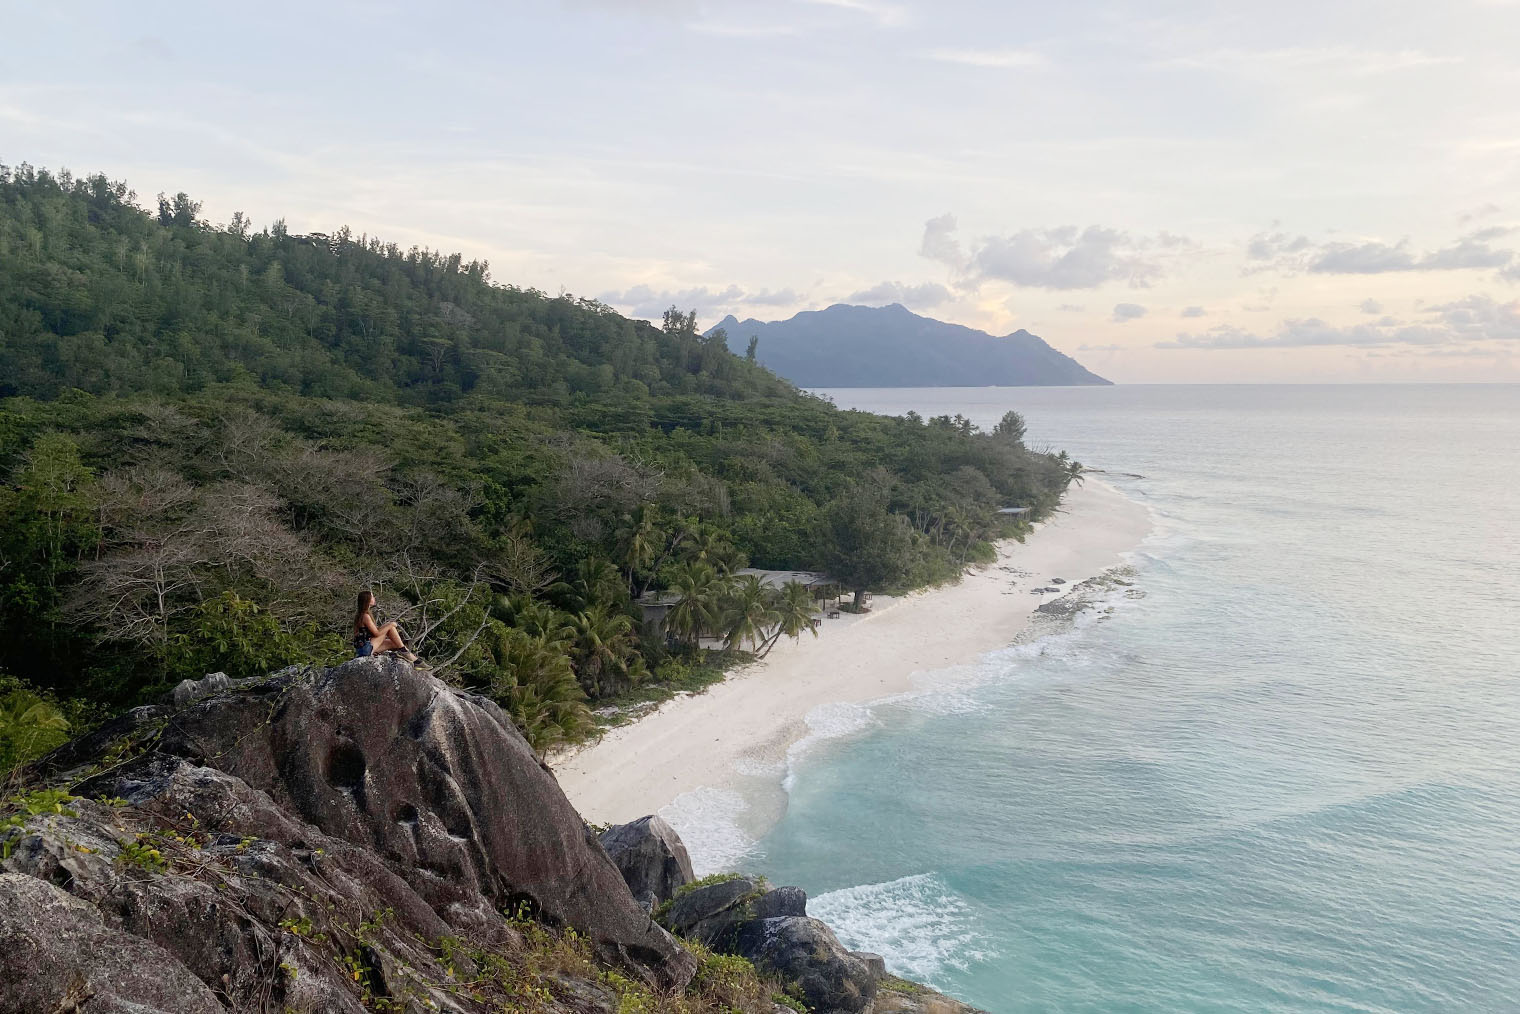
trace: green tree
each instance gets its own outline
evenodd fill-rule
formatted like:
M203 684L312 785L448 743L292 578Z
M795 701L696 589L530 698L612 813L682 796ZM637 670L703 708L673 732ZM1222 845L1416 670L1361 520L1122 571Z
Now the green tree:
M573 666L587 696L594 698L604 696L634 681L630 663L637 657L633 623L627 614L612 611L606 604L598 603L577 615L574 620Z
M577 738L592 726L584 694L577 681L568 658L556 643L499 624L492 630L490 648L495 661L495 668L488 685L489 692L511 716L533 749L542 754L556 744Z
M546 642L567 648L574 641L575 629L570 616L546 602L524 595L517 595L505 601L501 610L510 621L510 625Z
M900 582L907 576L912 565L913 541L906 519L887 510L885 491L859 484L829 505L825 514L824 539L820 549L829 571L854 593L856 606L861 605L861 592Z
M736 577L723 611L724 630L726 647L730 650L740 649L747 641L756 648L764 641L770 629L780 621L780 615L773 605L773 597L756 575L747 574Z
M197 679L211 672L223 672L234 678L258 677L293 664L334 665L353 653L336 632L323 633L309 625L287 632L273 615L230 590L203 602L190 614L182 630L170 635L163 648L165 684L186 678Z
M655 564L666 541L665 533L659 528L655 509L647 504L630 521L622 536L621 555L630 591L642 593L647 584L642 588L636 587L637 575L647 573Z
M994 427L993 435L1003 441L1022 447L1026 431L1025 421L1021 414L1016 411L1008 410Z
M70 725L60 709L42 696L10 679L3 679L0 687L9 687L0 692L0 781L17 766L38 757L67 741Z
M94 523L93 472L82 462L77 442L67 434L46 431L35 439L13 479L14 487L6 496L5 509L15 512L10 532L21 537L11 542L11 549L27 556L26 569L39 581L48 606L56 602L59 575L70 569L80 552L97 541L98 530Z
M616 567L605 557L593 556L582 559L570 581L556 583L547 590L546 594L568 612L575 613L599 604L619 604L627 600L628 590Z
M695 560L673 566L669 574L667 590L679 597L666 616L666 628L672 637L684 642L691 650L696 650L704 633L717 629L722 617L722 608L727 584L714 568L705 562Z
M783 635L797 641L805 630L817 638L819 622L818 615L820 610L814 601L809 588L797 581L790 581L785 583L779 593L774 596L773 602L777 617L774 630L764 650L766 654Z

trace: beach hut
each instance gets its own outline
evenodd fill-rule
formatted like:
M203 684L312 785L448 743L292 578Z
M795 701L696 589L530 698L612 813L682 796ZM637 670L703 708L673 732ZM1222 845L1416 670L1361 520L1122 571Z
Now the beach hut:
M808 589L814 599L818 600L824 609L828 610L830 600L837 602L843 592L839 580L823 573L799 571L774 571L755 568L745 568L735 572L740 575L754 575L767 587L780 590L786 584L794 582L801 584Z
M663 635L669 611L682 600L680 595L673 592L650 589L636 599L636 603L640 608L643 629L648 633Z

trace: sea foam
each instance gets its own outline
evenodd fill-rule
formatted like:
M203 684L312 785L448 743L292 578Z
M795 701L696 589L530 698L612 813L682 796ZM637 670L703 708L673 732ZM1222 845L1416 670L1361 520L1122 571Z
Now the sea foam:
M672 802L660 810L660 814L679 834L688 851L696 874L700 876L733 870L754 853L755 843L740 826L739 817L747 808L747 803L740 793L727 789L704 787L678 795Z
M847 947L880 953L894 973L933 985L951 969L966 971L973 963L987 959L985 942L974 928L975 920L969 906L935 873L909 876L883 883L855 886L822 894L808 901L808 914L828 923Z

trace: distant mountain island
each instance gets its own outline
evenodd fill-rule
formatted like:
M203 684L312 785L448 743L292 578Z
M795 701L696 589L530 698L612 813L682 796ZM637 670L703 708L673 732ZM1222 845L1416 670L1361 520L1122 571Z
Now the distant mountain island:
M758 336L757 359L766 367L803 388L852 387L1099 385L1111 384L1023 328L1003 337L917 315L899 304L877 307L837 304L820 311L804 311L785 321L738 320L730 314L709 331L725 329L730 349L743 355L752 336Z

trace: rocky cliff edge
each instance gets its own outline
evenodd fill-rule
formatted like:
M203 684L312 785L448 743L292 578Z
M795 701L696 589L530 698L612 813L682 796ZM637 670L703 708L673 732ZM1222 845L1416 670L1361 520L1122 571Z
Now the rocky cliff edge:
M735 951L746 933L777 953L815 947L828 928L791 914L780 937L754 921L753 896L742 921L713 912L694 942L679 941L652 917L648 906L682 888L690 870L639 845L651 822L611 839L622 869L586 826L505 714L489 700L457 690L397 659L357 659L330 670L289 670L239 684L218 676L183 686L164 703L139 709L44 759L27 791L0 824L0 1014L261 1012L458 1011L780 1010L802 1004L769 991L787 982L737 975L708 949ZM889 986L874 998L880 960L838 950L842 969L827 985L848 992L870 979L873 994L841 1011L969 1010L926 991ZM659 849L679 849L679 839L658 821ZM641 905L624 879L642 864ZM630 846L644 857L632 866L626 857Z

